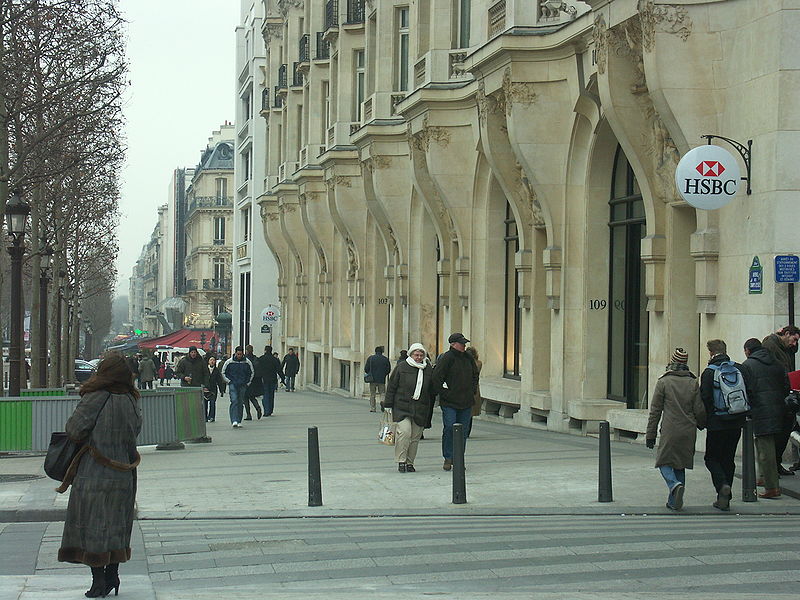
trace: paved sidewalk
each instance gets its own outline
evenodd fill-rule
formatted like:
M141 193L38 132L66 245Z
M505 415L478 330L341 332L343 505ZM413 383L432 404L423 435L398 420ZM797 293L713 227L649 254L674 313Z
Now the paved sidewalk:
M452 475L441 468L441 427L437 408L434 425L420 445L415 474L398 474L392 448L377 443L379 413L369 413L367 400L313 392L277 393L275 416L244 422L244 428L234 431L224 419L208 425L211 444L187 444L184 451L156 451L154 447L143 447L137 502L139 519L238 518L484 514L576 514L665 513L666 488L653 463L654 452L631 442L612 442L614 503L597 502L597 439L476 420L467 447L467 505L452 505ZM0 484L0 521L53 521L61 519L69 497L53 493L55 483L45 478L32 481ZM695 469L687 472L686 514L719 513L710 506L715 496L700 453L695 456ZM307 507L307 431L314 424L319 430L324 506ZM733 514L800 514L800 501L788 497L743 504L739 481L734 489ZM42 474L42 457L0 459L2 473ZM225 419L228 397L218 402L218 415ZM795 486L800 476L781 480Z

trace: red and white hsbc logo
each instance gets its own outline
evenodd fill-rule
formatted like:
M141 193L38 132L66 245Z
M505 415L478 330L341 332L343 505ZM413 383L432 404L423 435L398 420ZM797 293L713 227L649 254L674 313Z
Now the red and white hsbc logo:
M678 192L688 203L696 208L708 210L720 208L730 202L737 192L741 180L739 166L734 156L725 149L712 145L704 145L690 150L680 161L676 169L675 179Z
M697 165L696 170L703 176L717 177L726 171L722 163L718 161L703 161Z

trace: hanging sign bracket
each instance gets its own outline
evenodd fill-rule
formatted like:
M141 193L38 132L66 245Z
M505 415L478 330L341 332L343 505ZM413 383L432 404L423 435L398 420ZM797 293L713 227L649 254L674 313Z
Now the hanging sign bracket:
M742 180L747 181L747 194L751 195L752 191L751 186L751 168L752 146L752 140L748 140L746 146L739 142L729 138L717 135L706 134L701 136L701 138L705 138L708 144L712 145L712 139L720 139L726 141L738 151L744 161L747 175L741 178Z

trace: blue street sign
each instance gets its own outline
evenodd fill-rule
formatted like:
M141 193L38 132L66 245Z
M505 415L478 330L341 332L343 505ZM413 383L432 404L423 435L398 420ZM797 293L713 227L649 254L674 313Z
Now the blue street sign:
M777 255L775 258L775 279L776 283L800 283L800 257L793 255Z
M755 256L749 270L749 294L761 294L763 290L763 270L758 257Z

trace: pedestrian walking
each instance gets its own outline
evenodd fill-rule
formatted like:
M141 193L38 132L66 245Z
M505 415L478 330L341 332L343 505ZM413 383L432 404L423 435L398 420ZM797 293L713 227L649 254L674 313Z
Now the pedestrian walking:
M226 387L225 381L222 376L220 367L215 356L211 355L208 359L209 382L207 387L203 389L204 398L206 422L215 422L216 402L218 396L224 395Z
M143 422L138 393L133 384L133 375L123 355L110 352L100 363L96 372L80 389L81 400L64 428L72 440L87 442L89 449L80 461L72 485L57 561L84 564L91 568L92 584L85 596L90 598L105 597L113 590L117 594L120 587L119 564L131 558L130 541L133 523L136 491L136 468L141 460L135 444Z
M392 420L396 423L395 460L398 464L398 472L416 472L414 464L420 439L424 428L430 427L429 418L432 401L431 392L432 368L426 360L427 352L422 344L414 343L408 348L409 355L403 363L398 364L389 377L384 398L381 404L382 408L390 408L392 412Z
M272 416L274 411L275 396L278 386L278 380L285 381L285 377L281 365L281 361L273 354L273 350L271 346L267 345L264 350L264 354L258 359L262 375L264 392L263 399L263 409L265 417Z
M224 363L221 373L226 384L230 399L230 407L229 412L232 428L241 428L243 409L242 403L246 398L247 387L253 379L254 371L252 363L245 357L243 348L239 345L235 350L234 355Z
M711 339L706 344L709 354L708 368L703 371L700 378L700 393L706 414L706 445L704 461L712 480L717 496L712 506L723 511L729 511L732 497L732 488L735 471L735 455L745 421L747 412L732 412L730 402L726 402L725 393L731 394L733 388L746 391L740 364L733 362L727 354L726 343L720 339Z
M451 348L438 358L432 374L432 391L438 394L443 423L442 445L443 469L449 472L452 468L453 456L453 425L460 422L464 427L464 450L471 426L472 412L479 381L479 373L476 363L466 351L466 344L470 342L462 333L454 333L447 338Z
M259 404L258 398L264 394L264 389L260 364L253 351L253 345L247 345L245 349L245 356L250 362L254 370L254 374L250 384L247 385L246 397L243 404L246 414L245 420L252 420L252 416L250 407L251 403L255 407L258 421L262 416L261 406Z
M406 361L408 357L408 351L404 349L400 351L399 356L396 362L396 365L399 365Z
M751 409L757 463L760 476L759 485L763 485L765 489L763 493L758 493L759 497L768 499L780 497L779 475L775 459L776 449L776 437L780 436L784 428L784 415L787 409L785 401L790 389L788 377L784 367L776 360L774 355L755 338L749 338L744 345L744 351L747 358L742 364L742 371L746 381L748 399Z
M171 385L171 381L175 378L175 373L171 364L166 364L165 371L165 378L167 382L168 385Z
M130 355L125 358L126 362L136 381L139 386L139 362L135 355Z
M706 417L697 380L688 367L688 354L681 348L676 348L664 373L657 381L650 404L649 416L646 433L646 446L654 449L660 420L660 436L655 464L665 481L669 491L666 507L670 510L680 510L683 506L686 480L685 469L692 469L697 430L705 426Z
M164 385L164 381L166 376L166 364L162 363L159 368L158 371L159 385L162 386Z
M294 392L296 377L300 369L300 360L294 349L290 347L281 364L281 367L284 374L284 382L287 392Z
M364 381L369 384L370 400L370 412L376 412L376 395L384 396L386 378L392 370L390 361L384 354L384 346L376 346L375 353L368 358L364 366Z
M198 350L195 346L191 346L188 353L177 365L175 373L180 380L181 387L208 387L208 375L207 364L199 354Z
M139 363L139 376L141 384L139 389L153 389L153 384L156 374L155 366L151 358L146 356L141 359Z
M787 373L793 371L795 366L795 354L798 349L798 339L800 339L800 329L793 325L788 325L774 333L769 335L762 341L762 345L771 352L778 363L785 369ZM783 455L787 446L791 432L797 425L794 414L786 409L783 416L782 429L775 437L776 453L776 462L778 474L782 477L795 475L793 471L782 466ZM797 466L798 461L792 466Z

